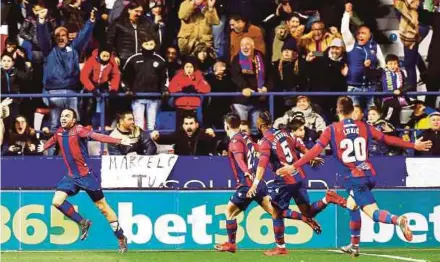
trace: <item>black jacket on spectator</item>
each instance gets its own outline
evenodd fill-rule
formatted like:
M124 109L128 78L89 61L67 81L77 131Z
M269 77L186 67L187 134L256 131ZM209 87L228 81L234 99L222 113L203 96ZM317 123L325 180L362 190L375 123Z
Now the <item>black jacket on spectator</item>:
M28 83L31 77L31 73L30 69L26 69L26 71L23 71L18 69L14 67L10 68L12 69L7 70L1 69L1 92L3 95L6 94L14 94L21 93Z
M172 63L166 62L166 67L168 72L168 76L170 80L171 79L175 76L176 72L182 68L182 65L180 63L176 62Z
M167 73L164 59L157 54L144 55L141 53L132 56L128 59L123 68L123 81L126 85L126 89L135 92L162 92L167 90Z
M21 27L20 32L20 37L32 43L32 46L33 50L40 50L40 48L37 36L37 22L38 24L37 17L33 14L32 14L25 19ZM53 32L57 26L55 19L50 18L46 18L46 22L48 23L49 27L49 32Z
M12 152L8 150L7 155L31 155L40 154L37 152L38 140L36 136L35 130L28 128L27 129L23 134L18 134L15 130L11 130L10 133L8 141L8 147L15 145L15 146L19 148L19 150L15 152ZM30 150L30 146L32 143L35 147L35 150L33 151Z
M312 62L306 62L305 60L301 60L300 67L300 74L308 78L309 80L309 86L308 90L315 92L329 91L340 92L345 92L347 89L347 84L345 76L343 76L341 72L346 62L344 56L339 59L340 60L335 61L329 58L328 54L330 47L325 52L323 57L316 57Z
M223 129L223 116L230 112L233 99L233 97L208 97L204 99L205 108L204 113L204 121L205 127L210 127L214 126L216 128ZM213 73L206 75L205 79L211 87L211 93L228 92L236 92L237 88L232 80L230 75L226 74L221 79Z
M64 24L71 32L79 32L84 25L86 18L85 20L86 15L82 10L82 9L74 7L69 4L63 7L62 12L63 16Z
M157 38L155 27L155 25L151 23L145 17L140 17L137 24L136 30L131 23L127 15L122 15L111 24L110 25L107 32L107 46L112 46L118 57L123 60L127 59L131 56L137 53L140 53L142 49L142 42L146 39ZM157 39L156 43L158 43Z
M139 155L154 155L157 153L157 149L156 145L150 138L141 128L137 127L135 129L133 132L124 132L116 127L110 135L111 137L118 138L122 139L123 137L127 137L131 139L134 143L130 146L112 144L108 144L109 155L125 155L129 153L135 152Z
M181 128L180 130L170 134L160 134L159 138L156 143L169 145L174 144L175 146L175 154L180 155L214 155L216 152L216 140L212 137L205 133L205 129L198 129L190 138Z
M421 135L419 135L419 137L423 137L422 141L427 141L431 140L432 142L432 148L428 151L415 151L415 155L418 156L440 156L440 131L435 131L431 129L430 129L423 131Z

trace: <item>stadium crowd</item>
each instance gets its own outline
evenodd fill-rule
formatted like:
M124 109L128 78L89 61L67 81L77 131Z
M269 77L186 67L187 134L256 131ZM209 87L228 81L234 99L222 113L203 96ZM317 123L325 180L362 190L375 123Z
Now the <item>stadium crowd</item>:
M227 143L223 133L215 133L213 129L223 129L223 116L232 110L240 116L243 130L249 132L254 129L257 114L270 106L265 92L307 91L312 92L351 92L356 108L353 118L366 121L381 131L410 140L422 135L435 144L428 154L440 155L440 105L435 96L428 96L425 101L406 95L407 91L416 91L418 85L425 84L428 91L440 91L440 37L439 0L394 0L394 9L383 8L378 1L352 0L121 0L1 0L1 141L5 155L35 155L39 139L45 140L59 126L58 119L63 108L75 109L82 126L99 129L100 103L105 93L105 130L118 139L126 135L134 142L132 148L120 145L109 148L109 154L155 154L159 144L175 144L174 152L183 155L223 155ZM336 96L279 96L275 98L275 128L287 128L310 149L328 124L335 121ZM378 28L376 18L385 17L390 12L396 12L399 22L399 36L404 48L404 58L382 52L381 46L390 42ZM167 134L158 129L159 114L166 111L175 112L174 133ZM405 153L381 144L371 144L370 153L376 155L393 155ZM431 29L433 33L426 61L418 52L419 44ZM8 94L45 93L58 96L43 99L35 98L7 99ZM237 97L199 97L190 95L218 92L241 92ZM356 96L357 92L388 91L389 97ZM402 108L413 110L408 123L402 123L401 113ZM92 93L93 97L61 97L79 93ZM160 97L141 97L137 93L161 93ZM186 93L180 97L169 97L173 93ZM396 132L402 128L418 131Z

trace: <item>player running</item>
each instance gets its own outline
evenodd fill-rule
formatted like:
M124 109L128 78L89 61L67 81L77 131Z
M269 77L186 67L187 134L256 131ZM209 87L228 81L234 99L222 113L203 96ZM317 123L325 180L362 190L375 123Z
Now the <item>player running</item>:
M116 214L106 201L101 187L99 178L94 175L89 166L87 147L87 139L90 138L105 143L130 145L130 139L118 139L108 136L96 133L78 124L76 112L72 109L68 108L63 110L60 117L61 126L45 144L41 143L38 147L38 151L42 152L58 143L63 158L68 170L68 175L65 175L58 184L51 204L72 220L79 224L81 228L81 240L86 239L92 222L82 217L66 199L70 196L76 195L80 189L84 189L97 207L109 222L112 229L118 240L119 252L123 253L127 252L127 239L124 235L122 229L119 225Z
M422 137L414 143L406 142L399 138L385 135L373 127L363 122L353 120L351 116L354 109L353 103L351 99L345 96L339 98L337 104L337 110L340 121L326 128L320 137L316 145L298 161L292 164L288 164L276 171L279 176L287 177L305 164L311 159L319 155L328 144L331 144L333 152L343 166L344 186L349 194L347 202L347 207L350 211L350 220L351 242L350 244L341 248L343 252L359 257L359 249L361 222L360 212L358 207L373 220L376 222L398 225L408 241L412 240L413 236L408 224L408 219L404 216L397 216L379 208L371 191L375 187L376 179L376 172L372 164L369 160L368 153L369 144L372 139L383 142L391 146L414 149L420 151L427 151L432 145L432 141L421 142Z
M338 195L333 191L327 191L326 196L322 199L310 205L310 201L306 187L305 172L300 168L294 172L289 173L289 176L276 176L273 184L271 197L273 205L277 213L277 217L273 219L273 223L277 246L273 249L265 252L265 255L274 256L287 254L287 249L285 248L284 235L285 228L283 218L301 220L311 226L313 230L319 234L321 230L320 226L313 218L326 207L328 203L332 203L340 205L344 207L346 203L345 199ZM272 120L269 112L262 112L257 119L257 127L264 136L260 141L258 150L260 154L256 176L259 177L263 174L269 161L274 172L283 165L282 163L292 163L298 159L296 152L297 149L304 152L306 151L302 143L294 139L285 131L272 128ZM289 209L289 205L292 198L294 199L301 213ZM248 194L254 195L255 189L252 187Z
M257 157L254 145L250 138L244 134L240 132L240 124L241 120L237 114L230 113L226 115L224 120L225 130L230 139L228 157L237 183L237 187L236 191L230 200L226 208L226 227L228 235L228 242L216 245L215 249L222 252L236 252L237 247L235 241L236 237L237 225L236 218L241 212L245 211L252 201L256 201L264 210L273 216L276 215L272 206L265 181L263 179L263 173L254 178ZM249 195L250 189L254 194Z

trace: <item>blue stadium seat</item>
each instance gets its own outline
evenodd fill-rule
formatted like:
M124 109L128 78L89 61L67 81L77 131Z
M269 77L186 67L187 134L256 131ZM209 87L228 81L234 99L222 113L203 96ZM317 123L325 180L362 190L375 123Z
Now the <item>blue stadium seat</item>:
M176 128L175 122L176 120L176 114L175 112L165 111L163 112L159 112L157 117L156 120L156 129L161 130L165 130L163 129L170 130L175 130Z

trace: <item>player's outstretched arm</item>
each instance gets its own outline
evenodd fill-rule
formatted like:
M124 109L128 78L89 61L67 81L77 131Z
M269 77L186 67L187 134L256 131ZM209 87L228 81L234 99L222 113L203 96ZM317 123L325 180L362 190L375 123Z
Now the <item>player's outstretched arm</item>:
M423 137L417 139L415 143L408 142L398 137L386 135L379 131L373 127L369 127L373 138L374 139L378 141L381 141L388 145L396 147L411 149L414 149L418 151L429 151L432 146L432 141L422 141Z
M126 137L122 138L124 139L114 138L113 137L106 135L97 133L84 127L80 125L78 125L76 130L79 136L83 138L89 138L99 142L113 144L120 144L130 146L130 139Z
M262 141L259 146L259 152L260 154L257 168L255 178L251 187L248 191L247 196L249 198L251 198L255 196L258 185L263 178L266 167L269 162L271 152L270 151L270 144L266 141Z
M37 148L37 150L40 154L41 153L53 146L55 143L55 136L53 136L45 143L42 141L40 141L40 143Z
M276 171L276 174L280 176L284 176L289 175L293 173L297 170L297 168L301 167L317 157L318 157L324 148L320 143L316 143L314 147L305 154L302 158L291 165L284 163L282 163L284 166L280 168Z

